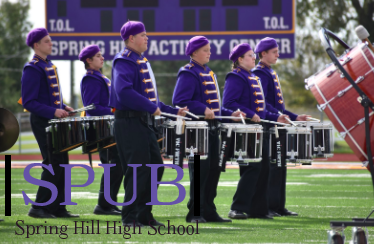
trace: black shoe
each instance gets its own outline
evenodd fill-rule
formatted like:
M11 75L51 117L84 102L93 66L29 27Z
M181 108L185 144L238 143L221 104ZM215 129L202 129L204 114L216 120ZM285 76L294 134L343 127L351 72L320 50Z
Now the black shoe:
M31 207L28 213L28 216L35 218L56 218L56 216L50 213L46 210L42 209L35 209L32 207Z
M163 223L159 222L158 221L154 219L155 220L152 220L148 221L148 225L151 226L151 225L154 226L165 226Z
M219 216L215 217L217 218L207 219L206 218L206 222L215 222L219 223L228 222L232 222L232 220L230 219L223 218Z
M121 212L121 210L116 206L111 207L117 211Z
M248 218L252 218L265 219L273 219L273 217L269 215L252 215L248 216Z
M140 228L144 227L144 225L138 222L134 222L124 223L122 220L122 226L126 226L124 225L130 226L134 226L134 224L136 228L138 225Z
M269 209L269 214L267 214L273 217L281 217L282 215L274 211L270 210Z
M96 205L95 209L94 209L93 213L97 215L121 215L121 211L118 210L118 212L115 208L105 209L100 206L101 205Z
M58 218L73 218L78 217L80 216L76 214L72 214L68 211L61 211L63 212L58 212L53 214Z
M206 223L207 221L202 217L192 217L192 219L186 222L194 223L198 222L199 223Z
M244 213L244 212L237 210L230 210L228 214L228 217L232 219L246 219L248 218L247 214Z
M277 212L283 216L298 216L298 213L290 211L289 210L285 208L283 211L279 212Z

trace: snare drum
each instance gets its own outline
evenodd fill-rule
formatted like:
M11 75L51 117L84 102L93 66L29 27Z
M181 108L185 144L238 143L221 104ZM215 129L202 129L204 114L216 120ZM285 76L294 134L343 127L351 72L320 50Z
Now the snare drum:
M51 130L53 146L53 152L56 153L64 152L72 150L80 146L86 142L85 131L84 118L67 118L65 119L55 119L48 121L51 125Z
M165 117L159 116L155 116L155 124L154 126L157 131L157 140L159 145L160 151L161 154L165 152L166 150L163 146L163 140L165 139L163 135L163 130L162 125L165 121Z
M331 123L329 122L320 123L314 122L308 122L307 125L311 127L312 133L312 157L315 158L328 158L333 156L334 145L333 136L333 127Z
M208 155L208 140L208 122L189 121L185 123L185 155L183 156L190 157L194 158L194 155L200 155L201 160L207 159ZM173 157L175 149L176 129L176 121L169 120L164 122L161 127L163 132L163 137L162 146L165 150L165 156L171 158Z
M114 116L103 116L99 123L99 128L97 131L97 138L101 138L100 139L97 145L98 151L109 148L116 145L114 133Z
M189 159L194 158L194 155L200 155L200 159L203 160L207 159L208 155L209 141L209 130L208 123L204 121L188 121L184 123L186 123L185 134L185 144L186 150L185 148L186 155Z
M233 143L233 151L228 153L227 157L231 157L232 159L236 160L239 165L247 165L252 162L260 162L262 159L263 126L256 124L247 125L236 123L222 123L221 126L221 138L223 137L227 138L229 132L231 131L231 143Z
M311 164L312 160L312 148L311 137L312 133L310 127L278 127L279 135L282 147L282 156L285 157L285 163L296 163ZM270 152L270 157L272 162L276 162L277 152L275 136L275 129L273 126L270 130Z

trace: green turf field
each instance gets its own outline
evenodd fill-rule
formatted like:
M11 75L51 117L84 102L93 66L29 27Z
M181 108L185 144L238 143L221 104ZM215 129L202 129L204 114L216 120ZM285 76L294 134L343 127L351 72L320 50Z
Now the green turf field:
M95 168L95 182L86 188L73 188L72 200L79 204L75 206L68 206L68 210L81 215L78 219L34 219L26 216L30 206L25 206L22 196L22 191L26 192L30 198L34 200L37 187L26 182L23 176L23 169L12 169L12 217L5 217L5 222L0 222L0 243L38 243L67 242L78 243L118 243L122 242L133 243L224 243L327 243L327 232L330 220L349 220L354 217L365 217L373 207L373 191L369 172L365 170L329 170L293 169L288 171L287 202L288 209L299 213L300 217L280 217L273 220L260 220L256 219L236 220L228 224L199 224L198 229L199 234L196 234L196 224L193 224L195 233L191 235L165 234L148 235L156 232L150 227L141 230L142 234L133 234L131 229L131 239L123 239L123 234L118 234L120 217L92 215L92 211L97 201L97 195L102 168ZM220 215L227 216L239 176L238 169L229 169L226 173L222 173L216 203ZM167 223L168 219L172 225L186 227L190 225L184 221L188 197L181 204L167 206L154 206L153 214L159 222ZM44 228L40 229L43 234L34 234L26 238L27 225L34 225L57 226L58 231L62 230L61 237L66 239L60 239L59 234L44 234ZM177 196L177 190L175 186L159 186L159 201L174 201ZM87 173L82 169L74 168L72 178L72 184L84 184L87 178ZM78 229L75 235L75 221L84 221L86 226L91 226L93 219L95 224L94 234L81 234L82 230ZM4 169L0 169L0 218L4 218ZM166 169L163 180L173 180L176 175L174 170ZM113 221L117 222L117 234L113 233L112 228L107 235L107 220L113 227ZM188 174L186 173L182 183L189 194ZM345 231L347 244L351 237L351 229L349 226ZM33 169L32 174L35 178L39 178L41 169ZM21 228L16 226L16 220L24 220L18 224L26 231L22 236L14 233L22 234ZM373 229L369 229L369 241L374 241ZM121 189L119 199L123 199L124 193ZM101 224L97 235L97 220ZM78 226L82 226L82 222L77 222ZM190 234L193 228L189 227ZM124 237L129 238L129 234Z

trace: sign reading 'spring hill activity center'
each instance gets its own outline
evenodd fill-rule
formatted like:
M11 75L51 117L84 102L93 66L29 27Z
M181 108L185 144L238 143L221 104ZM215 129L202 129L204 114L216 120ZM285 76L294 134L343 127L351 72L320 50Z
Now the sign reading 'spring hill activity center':
M280 52L282 58L295 58L295 0L46 0L46 26L53 40L52 60L76 60L81 49L85 46L91 44L98 44L106 59L112 59L114 55L122 49L124 45L119 33L121 27L128 20L138 20L144 22L149 37L147 50L145 56L151 60L169 60L186 59L184 52L186 44L191 37L198 35L206 36L210 40L212 49L211 59L227 59L232 48L239 43L248 42L253 48L260 39L268 36L274 38L278 41Z

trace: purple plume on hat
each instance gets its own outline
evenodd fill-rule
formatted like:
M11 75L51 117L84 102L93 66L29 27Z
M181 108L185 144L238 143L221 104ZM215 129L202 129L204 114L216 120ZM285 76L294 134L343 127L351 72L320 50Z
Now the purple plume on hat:
M247 43L243 43L234 47L232 51L231 51L229 55L229 59L234 62L236 62L238 59L240 57L249 51L252 50L249 44Z
M39 41L46 36L49 35L48 31L44 28L34 28L36 29L32 29L28 34L26 40L26 44L31 47L33 47L33 44Z
M256 53L260 53L264 51L265 51L278 47L278 45L275 39L267 37L263 39L256 45L255 51Z
M196 36L192 38L191 38L188 43L185 50L186 55L192 55L193 52L202 47L208 44L209 42L209 41L206 37L202 36Z
M98 46L96 45L89 45L82 49L78 57L80 61L86 61L87 58L90 58L96 55L100 50Z
M124 41L128 39L130 35L135 35L146 31L143 23L138 21L127 21L122 27L120 31L121 36Z

